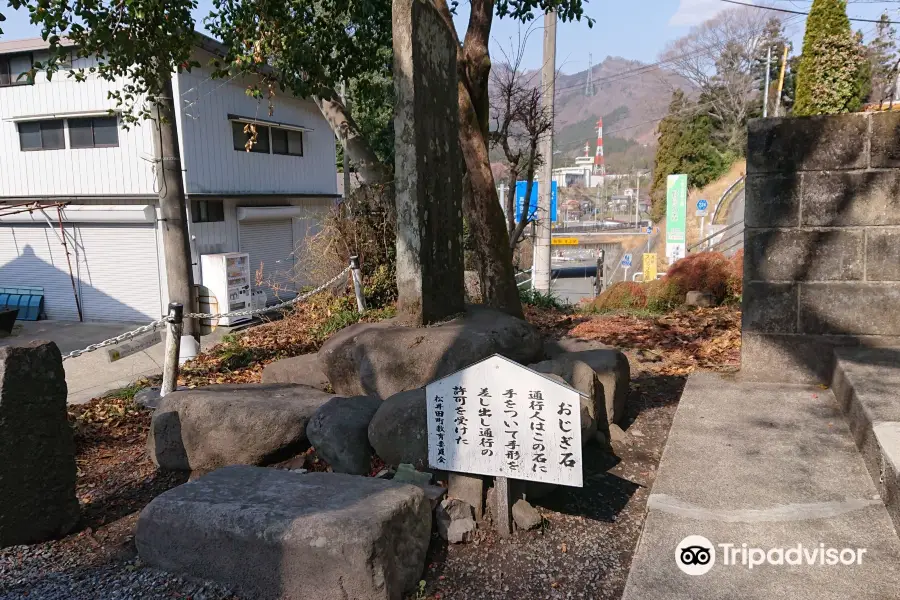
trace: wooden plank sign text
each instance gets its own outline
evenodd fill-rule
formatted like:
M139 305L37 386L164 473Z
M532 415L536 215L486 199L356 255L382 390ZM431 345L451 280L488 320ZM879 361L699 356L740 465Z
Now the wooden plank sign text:
M583 486L580 408L580 393L572 388L498 355L493 356L426 385L428 421L429 465L435 469L504 477L579 487Z

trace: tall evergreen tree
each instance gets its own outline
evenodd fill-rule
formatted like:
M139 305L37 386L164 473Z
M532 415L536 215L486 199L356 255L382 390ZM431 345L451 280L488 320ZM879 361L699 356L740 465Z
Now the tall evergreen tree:
M867 49L868 61L871 71L871 90L868 101L880 103L894 98L895 84L897 73L897 58L896 31L891 23L887 13L883 13L876 27L875 36Z
M866 93L864 62L867 67L858 37L851 30L844 0L814 0L807 21L802 53L797 74L794 115L832 114L853 111L859 108Z
M695 104L686 99L683 92L679 90L674 92L667 116L658 125L658 144L651 187L651 218L655 221L663 220L666 208L666 188L668 175L683 173L688 175L689 185L693 187L703 187L721 175L728 166L726 158L715 146L712 141L713 124L709 116L699 112Z

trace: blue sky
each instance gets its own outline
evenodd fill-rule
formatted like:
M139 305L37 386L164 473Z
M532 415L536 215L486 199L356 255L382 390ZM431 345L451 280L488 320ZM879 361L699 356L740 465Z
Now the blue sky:
M567 74L587 69L589 53L593 56L594 65L610 55L648 62L656 60L667 43L685 34L689 29L731 6L718 0L588 0L584 13L597 21L592 29L585 22L562 23L558 24L557 67ZM3 7L2 11L8 18L2 25L5 40L37 36L40 30L28 23L28 13ZM509 47L510 41L528 28L508 19L495 21L492 33L492 56L495 61L500 60L499 47ZM848 15L875 19L885 7L890 9L893 20L900 21L897 2L874 3L849 1ZM537 68L541 65L542 39L541 18L529 37L525 57L525 68ZM811 2L807 0L769 0L768 4L788 9L807 11ZM468 13L466 0L462 0L456 26L463 32ZM798 51L802 37L802 22L798 21L791 31ZM208 13L211 5L210 0L201 0L195 16L200 19ZM873 24L855 23L853 27L867 31L873 28Z

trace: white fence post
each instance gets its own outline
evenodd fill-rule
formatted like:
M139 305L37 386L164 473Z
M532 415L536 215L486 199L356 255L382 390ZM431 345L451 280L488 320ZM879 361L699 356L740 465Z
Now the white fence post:
M364 314L366 310L365 297L364 297L361 273L358 256L355 255L350 257L350 263L351 273L357 304L359 314Z
M167 334L164 358L163 379L160 395L161 398L174 391L177 385L180 345L183 328L183 305L179 303L170 303L167 324Z

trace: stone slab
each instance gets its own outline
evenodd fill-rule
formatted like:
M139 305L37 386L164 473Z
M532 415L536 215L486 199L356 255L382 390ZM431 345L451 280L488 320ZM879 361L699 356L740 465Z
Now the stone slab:
M159 568L236 587L249 597L280 598L295 600L341 600L354 599L399 600L416 586L422 571L431 534L431 508L420 487L378 479L331 473L296 474L288 471L246 466L226 467L168 491L154 499L140 514L135 540L142 561Z
M745 234L745 281L803 281L862 280L864 271L864 233L860 230L807 230L793 229L783 230L761 229L746 229Z
M783 596L787 589L796 600L894 598L900 578L900 543L831 392L815 386L794 386L741 382L718 374L694 373L689 378L677 410L649 501L647 515L623 596L624 600L666 599L717 600L724 598L768 599ZM702 535L715 545L728 543L763 548L805 546L813 550L821 543L833 548L866 548L863 563L850 566L764 565L751 569L741 565L724 565L720 547L711 571L698 577L685 574L676 565L676 546L688 535Z
M868 117L861 113L852 115L754 119L748 122L747 174L762 173L791 172L801 170L830 170L864 168L868 167Z
M866 233L866 281L900 281L900 228L867 228Z
M871 114L870 167L875 168L895 168L900 167L900 121L900 114L893 111L887 112L876 112Z
M398 311L419 325L437 322L463 310L465 299L463 249L462 191L463 160L458 140L459 127L457 93L456 45L437 10L431 3L420 0L392 0L395 155L395 174Z
M801 224L807 226L835 227L900 225L900 170L874 172L866 171L848 173L830 172L804 173L802 191L802 213Z
M33 341L0 348L0 547L40 542L64 535L78 522L79 504L75 494L76 478L75 446L72 429L67 419L66 402L67 389L61 354L55 342Z
M799 329L801 333L820 334L881 335L900 336L900 284L896 283L828 282L830 283L801 283L799 294Z
M262 373L261 383L288 383L306 385L324 391L330 388L330 384L319 361L316 352L276 361L265 366Z
M742 331L755 332L795 333L797 329L797 285L792 283L757 282L744 282L742 296Z
M799 226L801 176L797 174L748 174L746 178L744 223L745 227L794 227Z

